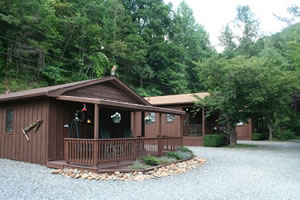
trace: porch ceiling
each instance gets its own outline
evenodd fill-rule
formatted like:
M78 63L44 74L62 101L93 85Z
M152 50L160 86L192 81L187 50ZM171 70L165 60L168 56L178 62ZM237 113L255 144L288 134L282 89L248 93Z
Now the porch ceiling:
M183 111L177 110L164 108L152 106L150 105L143 105L130 103L114 101L110 100L99 99L93 98L79 97L62 95L55 98L58 100L70 101L77 102L86 103L97 104L102 105L115 107L119 108L123 108L136 111L156 112L161 113L165 113L179 115L183 115L186 113Z

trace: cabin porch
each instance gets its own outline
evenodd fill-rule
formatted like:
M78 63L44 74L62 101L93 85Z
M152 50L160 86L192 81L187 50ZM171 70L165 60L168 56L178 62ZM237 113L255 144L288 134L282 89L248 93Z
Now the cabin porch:
M50 167L61 168L65 166L83 168L91 168L96 169L110 163L118 163L133 160L141 156L149 155L158 156L167 151L175 151L177 147L182 146L182 129L179 136L173 137L164 137L163 130L162 113L169 113L179 115L182 120L184 112L147 105L131 104L119 102L111 102L104 100L89 98L61 96L53 103L57 106L61 106L62 112L68 112L68 120L63 120L64 128L55 133L55 142L49 138L49 157L47 165ZM160 131L157 133L158 137L147 137L145 134L145 119L144 121L145 112L157 112L159 116ZM67 122L71 121L76 107L80 107L85 104L88 111L86 114L86 121L78 126L80 138L76 137L74 130L70 132L70 126L65 126ZM121 113L121 123L112 123L111 115L116 112ZM136 117L140 112L143 117ZM54 154L53 152L63 152L63 155L58 153ZM55 149L53 145L57 145ZM58 111L56 114L60 115Z

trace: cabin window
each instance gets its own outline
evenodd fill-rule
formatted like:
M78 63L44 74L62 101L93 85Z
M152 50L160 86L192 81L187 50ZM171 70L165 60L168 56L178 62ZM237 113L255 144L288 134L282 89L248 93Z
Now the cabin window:
M166 117L166 121L169 122L173 122L173 121L175 117L173 114L167 114Z
M154 112L150 112L150 115L152 123L154 123L156 120L156 113Z
M12 109L8 109L6 112L6 132L13 132L14 116L14 111Z

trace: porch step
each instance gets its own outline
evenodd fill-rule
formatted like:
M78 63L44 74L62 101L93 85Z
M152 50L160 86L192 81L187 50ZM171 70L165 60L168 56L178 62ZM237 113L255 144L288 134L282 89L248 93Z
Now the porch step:
M98 170L98 168L96 167L87 166L71 164L66 163L64 160L57 160L53 161L48 161L46 165L47 167L51 168L60 169L69 168L83 170L88 170L93 172L97 172Z

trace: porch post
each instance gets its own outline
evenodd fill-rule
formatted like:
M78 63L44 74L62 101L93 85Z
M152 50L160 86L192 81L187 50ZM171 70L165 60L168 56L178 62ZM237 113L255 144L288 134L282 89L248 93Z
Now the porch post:
M132 133L134 138L137 138L137 132L136 134L137 130L136 125L137 125L136 121L137 117L136 114L137 116L136 111L134 111L133 114L133 133Z
M94 111L94 140L93 145L94 149L93 147L94 155L93 153L94 157L93 158L94 162L94 166L97 166L98 164L98 144L97 139L99 139L99 105L97 104L95 104Z
M183 146L183 128L184 120L183 115L178 116L180 117L180 133L181 141L180 139L181 143L180 141L180 146Z
M161 156L162 154L162 113L159 113L159 130L158 145L158 152Z
M202 136L206 135L205 134L205 109L203 105L202 110Z

